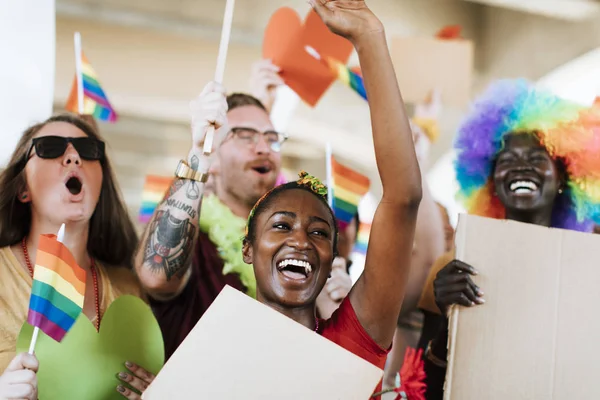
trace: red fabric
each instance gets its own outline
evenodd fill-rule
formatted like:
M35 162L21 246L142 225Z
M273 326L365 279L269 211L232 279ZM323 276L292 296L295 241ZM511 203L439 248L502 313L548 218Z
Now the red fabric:
M165 354L166 360L170 357L197 323L200 318L212 303L223 288L228 285L245 292L245 288L241 282L237 274L222 275L224 263L218 253L217 249L205 233L200 232L193 257L192 272L189 283L180 295L171 301L165 302L151 301L153 310L161 328L165 344Z
M400 375L401 387L395 390L398 393L404 393L409 400L425 400L425 393L426 389L424 363L422 359L423 350L421 349L417 350L409 347L406 350L403 364L400 371ZM400 394L396 398L396 400L400 400L404 397Z
M389 351L382 348L376 343L364 329L358 320L348 296L342 302L340 306L327 321L319 320L319 333L324 337L330 340L383 370L385 365L386 358ZM374 391L378 393L381 389L381 382Z

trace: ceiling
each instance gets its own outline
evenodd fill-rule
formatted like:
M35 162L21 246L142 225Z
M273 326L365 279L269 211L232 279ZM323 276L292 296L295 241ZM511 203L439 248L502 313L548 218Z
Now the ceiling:
M553 33L562 36L570 36L571 22L598 18L600 14L600 2L591 0L369 0L368 3L383 22L389 35L432 35L445 24L461 24L464 36L475 41L477 52L474 90L480 89L479 80L484 81L507 75L503 60L516 61L534 47L536 38L543 38L549 26L564 24ZM156 31L219 43L225 0L56 0L57 15L61 17ZM301 103L294 112L290 123L298 140L293 137L288 146L291 161L321 163L324 138L331 139L334 147L340 148L347 157L377 177L370 135L369 111L364 102L356 96L347 96L348 89L337 82L314 110ZM284 6L291 7L303 15L308 8L305 0L236 0L231 43L238 45L238 50L246 46L259 54L264 29L271 14L278 8ZM442 129L447 134L433 147L432 163L450 147L454 129L464 110L445 110L441 120ZM566 51L558 52L553 48L534 58L538 69L548 71L569 60ZM514 31L495 20L497 14L503 14L502 23L509 19L516 19ZM503 67L488 73L486 63ZM185 128L180 133L181 146L185 146ZM130 129L140 123L134 114ZM522 41L529 44L511 53ZM495 36L489 31L498 29L503 32ZM517 65L520 74L527 65ZM176 119L177 124L183 124L185 119ZM170 105L186 110L171 101ZM573 40L581 39L581 31ZM148 130L164 130L147 126ZM546 18L525 18L532 15ZM513 33L511 42L506 33ZM102 75L104 80L109 80L111 76ZM588 25L581 24L584 32ZM357 63L354 57L350 63ZM107 134L113 128L107 127ZM118 93L113 97L118 101ZM491 76L480 77L486 73Z
M600 3L596 0L464 0L476 3L505 8L517 11L539 15L547 17L575 21L588 19L598 15L600 11Z

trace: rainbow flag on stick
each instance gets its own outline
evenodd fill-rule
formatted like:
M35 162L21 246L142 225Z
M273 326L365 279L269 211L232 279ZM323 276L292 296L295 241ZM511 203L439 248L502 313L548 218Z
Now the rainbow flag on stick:
M328 184L330 191L330 202L340 228L343 231L352 220L358 211L358 206L361 199L368 191L370 186L370 180L365 176L337 162L334 157L330 153L330 148L328 145L328 164L327 168L328 174Z
M110 103L98 80L98 76L86 57L81 50L80 34L76 32L75 37L76 69L76 74L66 106L67 110L75 113L91 115L98 119L103 121L114 122L117 120L117 115Z
M167 177L147 175L142 194L142 199L139 216L139 222L144 224L149 222L156 208L164 198L166 193L173 181L173 177Z
M60 343L81 313L83 308L86 285L86 271L79 266L68 249L61 243L65 225L63 223L58 237L54 235L41 235L37 252L27 322L35 328L29 353L33 353L39 329Z
M352 68L354 69L349 68L341 62L333 58L329 57L323 58L312 46L306 46L305 49L310 55L324 63L338 79L354 90L357 93L364 99L367 100L367 96L362 75L360 69Z

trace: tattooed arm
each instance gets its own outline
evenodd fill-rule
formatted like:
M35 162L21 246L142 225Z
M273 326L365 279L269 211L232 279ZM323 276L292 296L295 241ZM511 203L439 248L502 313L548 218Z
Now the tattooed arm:
M175 178L165 198L157 208L140 241L135 260L136 271L142 285L151 297L157 300L167 301L177 296L185 287L189 281L193 251L198 236L200 211L204 184L197 181ZM192 169L202 172L207 172L210 166L209 158L203 155L202 148L206 128L211 124L220 127L224 123L227 106L223 88L211 82L203 91L196 104L192 106L194 134L193 145L188 157L188 164ZM215 136L215 145L222 136L222 130L218 130Z

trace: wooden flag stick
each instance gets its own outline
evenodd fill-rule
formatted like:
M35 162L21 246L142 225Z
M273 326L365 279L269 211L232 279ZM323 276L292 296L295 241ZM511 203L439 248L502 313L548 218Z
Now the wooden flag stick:
M326 176L327 182L326 180L328 191L328 203L331 208L333 208L333 186L332 163L332 147L330 142L327 142L326 147Z
M235 0L227 0L226 4L220 44L214 80L218 83L222 83L225 67L232 25L233 13L235 2ZM207 132L203 148L203 152L206 156L211 154L214 138L215 131L214 126L210 126Z
M79 115L83 115L84 111L84 91L83 87L82 66L82 53L81 36L79 32L75 32L74 37L75 62L76 68L77 91L78 111Z

